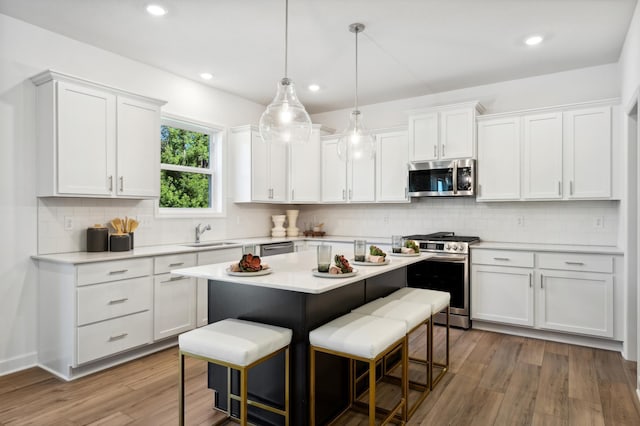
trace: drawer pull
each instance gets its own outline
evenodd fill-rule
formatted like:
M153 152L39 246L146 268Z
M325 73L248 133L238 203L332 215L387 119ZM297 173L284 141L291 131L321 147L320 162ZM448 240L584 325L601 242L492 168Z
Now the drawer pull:
M127 297L123 297L125 298L111 300L107 303L110 305L112 305L126 302L128 299Z
M169 280L162 281L162 283L166 283L173 282L181 280L187 279L190 277L184 276L174 276L168 279Z
M124 269L122 270L110 271L109 274L110 275L122 274L128 272L128 269Z
M531 289L532 285L532 273L529 273L529 286Z
M493 259L497 261L509 261L510 259L511 258L503 257L494 257Z
M565 261L565 264L569 265L573 265L584 266L584 263L582 262L569 261Z
M544 288L543 283L544 279L543 274L540 274L540 278L541 288L542 289Z
M184 264L184 262L175 262L177 263L173 263L169 264L169 267L173 267L180 266Z
M118 340L125 338L125 337L129 334L125 332L118 335L108 337L110 342Z

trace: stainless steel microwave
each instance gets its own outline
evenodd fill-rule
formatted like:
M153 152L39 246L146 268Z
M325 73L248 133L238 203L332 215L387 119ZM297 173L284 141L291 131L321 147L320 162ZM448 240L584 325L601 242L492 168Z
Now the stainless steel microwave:
M471 159L465 159L461 160L424 162L413 162L409 163L409 173L408 194L412 197L439 196L451 197L462 196L474 196L475 180L475 160Z

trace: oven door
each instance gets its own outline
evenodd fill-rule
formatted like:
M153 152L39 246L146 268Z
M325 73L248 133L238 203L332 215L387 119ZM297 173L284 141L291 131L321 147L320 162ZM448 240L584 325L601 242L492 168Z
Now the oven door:
M409 287L430 289L449 292L451 296L450 308L451 314L469 316L469 295L468 256L444 254L446 255L438 255L416 264L409 265L407 269L407 281Z

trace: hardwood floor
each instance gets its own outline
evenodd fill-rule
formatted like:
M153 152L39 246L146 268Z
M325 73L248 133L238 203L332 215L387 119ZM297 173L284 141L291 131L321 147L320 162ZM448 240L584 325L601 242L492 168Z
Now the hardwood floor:
M640 425L640 406L635 395L636 363L623 360L619 353L475 330L465 331L452 329L450 371L417 410L409 424L416 425ZM177 425L177 348L172 348L120 366L71 382L64 382L37 368L27 370L0 378L0 425L101 425L108 426L131 425ZM187 359L187 425L208 425L220 417L212 409L212 392L206 388L206 365L202 361ZM364 417L352 413L341 420L342 424L365 425ZM420 334L412 337L412 351L421 351L424 343ZM379 396L391 399L382 388ZM436 345L436 351L442 355L442 345ZM388 394L395 394L395 390L389 389Z

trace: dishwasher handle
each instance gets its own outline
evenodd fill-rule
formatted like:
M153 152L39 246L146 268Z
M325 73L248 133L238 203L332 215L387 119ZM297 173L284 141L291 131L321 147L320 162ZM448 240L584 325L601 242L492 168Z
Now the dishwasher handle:
M267 256L285 253L294 253L294 246L293 242L287 242L285 243L279 243L267 244L261 245L261 256Z

